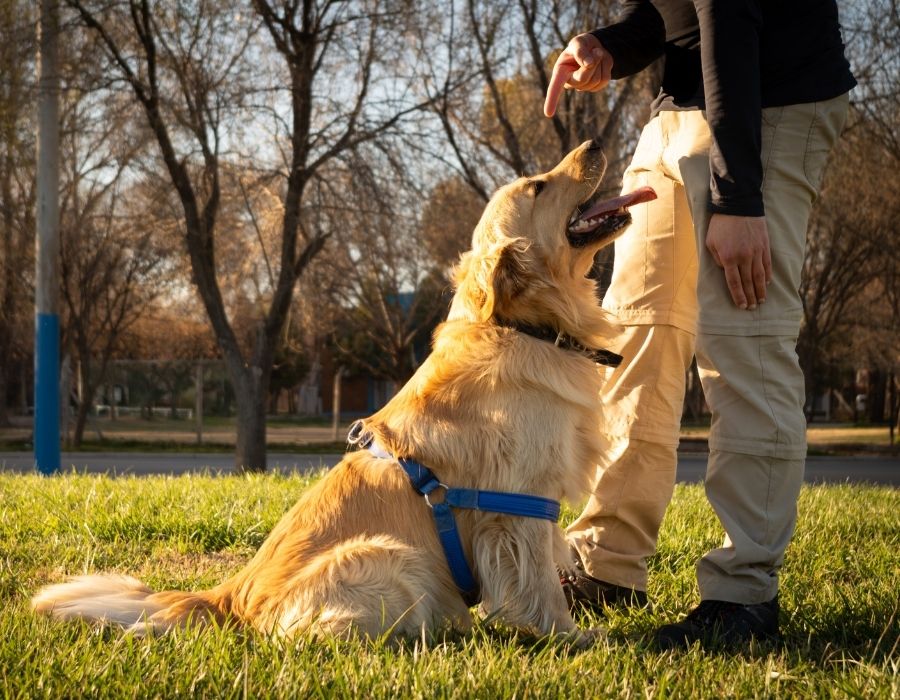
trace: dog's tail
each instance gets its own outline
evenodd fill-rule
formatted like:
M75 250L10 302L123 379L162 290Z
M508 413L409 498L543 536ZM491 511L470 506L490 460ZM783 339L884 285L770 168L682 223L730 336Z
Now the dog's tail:
M120 626L136 634L165 631L175 626L189 622L204 623L213 620L223 622L226 617L210 591L196 592L167 591L155 592L136 579L125 575L104 574L75 577L66 582L45 587L32 598L32 609L62 620L77 619Z

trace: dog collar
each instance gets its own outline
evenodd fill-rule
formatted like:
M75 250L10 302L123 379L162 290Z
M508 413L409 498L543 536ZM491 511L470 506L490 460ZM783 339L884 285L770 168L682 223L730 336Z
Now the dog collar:
M496 319L497 324L502 327L508 328L541 340L552 343L556 346L565 349L574 351L586 356L597 364L617 368L621 363L624 357L607 349L589 348L571 336L547 326L536 326L524 323L507 321L500 319Z
M560 512L560 502L534 495L449 487L440 481L432 471L415 460L395 457L389 453L369 435L362 434L362 422L352 424L348 438L348 442L366 449L374 456L395 461L402 467L415 491L421 495L432 512L437 530L453 580L466 604L470 607L480 602L480 591L471 568L467 562L452 508L460 508L543 519L557 522ZM443 490L443 499L438 501L433 497Z

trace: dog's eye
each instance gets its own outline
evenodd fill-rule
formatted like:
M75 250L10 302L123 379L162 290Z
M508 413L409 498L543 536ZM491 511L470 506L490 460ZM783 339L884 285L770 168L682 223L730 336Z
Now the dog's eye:
M545 181L537 180L533 180L532 185L535 198L542 192L545 186Z

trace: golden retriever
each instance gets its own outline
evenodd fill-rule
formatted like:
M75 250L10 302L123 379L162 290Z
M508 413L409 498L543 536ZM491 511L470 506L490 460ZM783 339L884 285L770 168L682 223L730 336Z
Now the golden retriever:
M435 331L432 353L398 394L380 411L361 422L360 431L392 456L417 459L449 486L519 493L575 502L585 497L603 449L598 394L605 374L588 349L605 347L615 326L598 304L594 282L586 278L596 251L613 240L631 219L625 207L652 197L652 190L594 205L591 200L607 165L598 143L585 142L546 175L520 179L500 189L490 201L455 272L456 289L447 321ZM301 634L415 635L447 628L469 629L472 613L454 584L428 505L395 460L363 449L349 453L280 520L249 564L224 583L203 592L153 592L133 577L93 574L44 588L31 601L35 610L63 619L78 618L117 624L137 633L168 628L187 621L232 620L264 632L290 636ZM560 528L549 520L462 509L456 516L463 549L479 586L482 611L532 635L562 635L578 644L587 643L593 635L579 633L568 610L554 563L569 558ZM550 339L534 336L538 328Z

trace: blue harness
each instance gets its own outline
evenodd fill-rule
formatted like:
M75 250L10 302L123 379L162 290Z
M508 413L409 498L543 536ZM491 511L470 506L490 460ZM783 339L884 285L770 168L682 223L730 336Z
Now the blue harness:
M559 501L531 495L449 487L441 482L430 469L411 459L395 458L374 441L371 436L362 436L362 423L356 423L351 428L348 441L367 449L375 457L396 460L406 473L414 490L422 496L433 514L437 530L454 582L467 605L471 607L480 601L479 587L466 559L452 508L461 508L543 519L557 522L560 512ZM431 496L439 490L443 490L443 499L435 503Z

